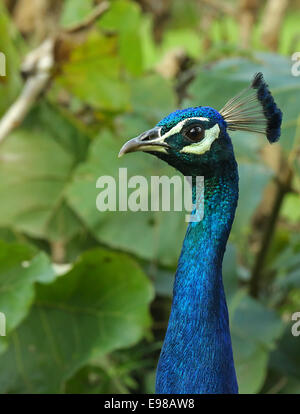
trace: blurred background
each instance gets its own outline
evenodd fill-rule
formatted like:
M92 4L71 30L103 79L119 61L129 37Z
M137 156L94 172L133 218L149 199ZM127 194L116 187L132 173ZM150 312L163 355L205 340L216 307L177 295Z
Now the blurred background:
M300 66L294 53L300 50L300 0L293 0L184 0L114 0L110 1L78 0L0 0L0 50L6 57L6 76L0 76L0 310L6 317L6 336L0 337L0 393L153 393L156 366L169 315L174 274L186 226L185 213L120 212L100 213L96 208L96 179L104 174L118 177L119 167L128 167L128 175L174 175L174 171L158 160L141 153L117 160L119 149L126 140L154 126L163 116L180 107L207 105L220 109L228 99L248 84L255 72L262 71L284 116L281 143L270 146L264 136L246 133L232 133L240 174L240 200L224 263L224 279L227 295L236 368L241 393L300 393L300 337L291 335L292 315L300 310L300 130Z

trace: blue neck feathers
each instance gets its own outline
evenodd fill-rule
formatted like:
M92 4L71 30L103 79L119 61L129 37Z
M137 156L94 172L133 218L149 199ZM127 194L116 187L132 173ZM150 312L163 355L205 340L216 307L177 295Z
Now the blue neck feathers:
M190 222L187 230L178 264L174 286L172 307L167 332L161 353L157 371L156 388L157 393L185 394L218 393L237 393L238 389L233 359L227 308L222 278L222 261L234 217L238 196L238 176L236 163L234 157L217 175L205 177L204 218L199 222ZM196 187L193 183L193 195Z

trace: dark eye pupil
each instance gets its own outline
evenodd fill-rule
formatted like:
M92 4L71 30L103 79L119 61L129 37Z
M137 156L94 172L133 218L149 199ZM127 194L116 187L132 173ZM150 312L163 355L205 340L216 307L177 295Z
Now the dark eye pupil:
M191 128L186 132L186 136L190 139L194 141L198 141L202 139L203 137L203 129L199 126L195 126Z

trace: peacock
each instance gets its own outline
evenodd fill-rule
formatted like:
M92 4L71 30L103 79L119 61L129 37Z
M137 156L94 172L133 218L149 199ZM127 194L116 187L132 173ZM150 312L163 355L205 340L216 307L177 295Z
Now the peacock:
M192 194L195 207L190 217L198 213L196 182L196 176L204 176L204 215L202 220L190 220L187 229L177 267L174 284L172 305L167 329L158 364L156 378L156 394L234 394L239 392L233 356L228 313L222 278L222 261L234 218L238 200L239 188L238 168L231 139L227 132L238 130L265 134L270 144L278 141L281 132L282 112L277 106L261 73L257 73L249 86L227 102L225 106L219 111L207 106L201 106L178 110L163 118L155 127L128 141L121 149L119 156L129 152L142 151L152 154L166 162L186 176L192 177Z

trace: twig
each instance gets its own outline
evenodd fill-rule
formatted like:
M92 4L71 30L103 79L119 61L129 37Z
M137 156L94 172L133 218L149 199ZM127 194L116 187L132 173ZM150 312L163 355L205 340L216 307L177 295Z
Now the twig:
M78 24L73 25L63 30L63 32L71 34L74 33L84 30L88 28L94 24L96 20L108 10L110 6L109 2L105 1L100 3L86 19Z
M54 241L56 242L52 242L50 246L51 247L51 251L52 261L56 264L63 264L65 260L66 252L65 243L62 241Z
M36 49L29 54L27 56L21 68L21 73L27 78L25 84L21 93L17 99L7 111L0 121L0 142L15 128L21 124L30 109L47 85L50 79L52 70L54 63L53 51L54 49L54 39L47 39Z

